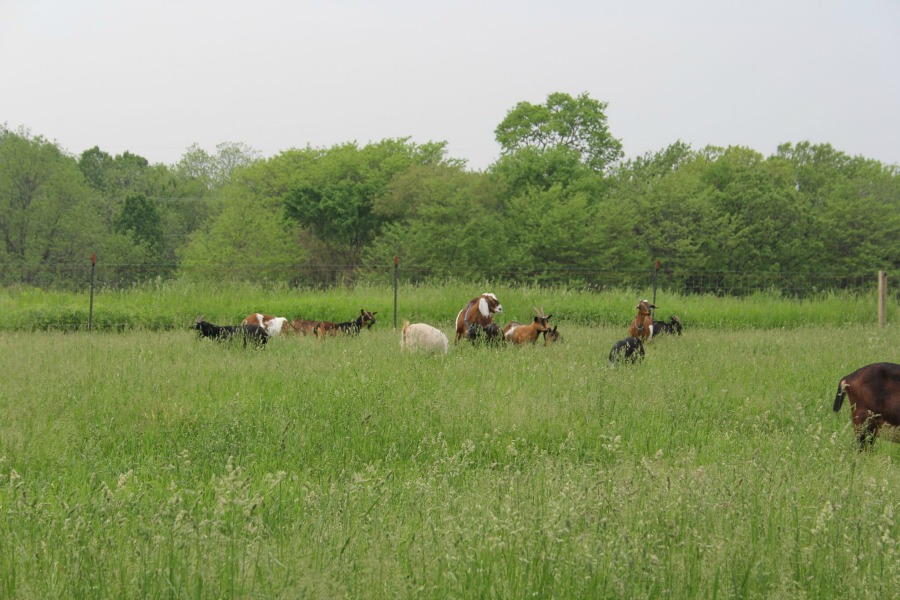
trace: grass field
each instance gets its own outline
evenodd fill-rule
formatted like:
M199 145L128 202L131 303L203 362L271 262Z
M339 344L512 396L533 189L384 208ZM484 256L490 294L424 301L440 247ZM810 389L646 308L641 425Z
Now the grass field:
M325 291L228 283L200 285L187 282L165 282L121 290L97 290L94 301L93 331L125 331L135 329L163 331L188 329L200 313L210 322L233 325L249 314L261 311L291 318L299 317L342 322L357 317L361 309L378 312L381 323L393 324L394 290L390 285L363 285ZM501 322L532 319L534 305L556 315L561 327L576 325L606 325L624 327L634 315L633 308L640 298L653 298L652 290L614 290L599 292L583 289L554 289L465 282L436 285L398 286L396 309L399 317L447 328L468 299L488 290L497 294L505 308ZM658 319L678 314L689 327L713 327L730 330L748 328L794 328L815 325L869 325L877 323L875 289L868 293L841 293L823 292L804 299L786 299L775 293L759 293L741 298L706 295L681 295L660 289L656 299ZM30 288L0 288L0 331L87 331L90 308L90 293L56 292ZM895 293L888 299L887 322L900 323L900 297Z
M565 342L551 347L454 348L446 358L401 353L398 334L384 321L357 337L318 342L307 338L276 338L261 352L196 339L189 330L84 333L9 331L0 334L0 598L528 598L886 598L900 590L900 445L878 440L872 453L857 453L846 406L838 416L830 410L839 378L866 363L898 359L898 326L840 325L788 329L690 327L684 337L653 340L641 366L609 369L605 357L625 327L560 322Z

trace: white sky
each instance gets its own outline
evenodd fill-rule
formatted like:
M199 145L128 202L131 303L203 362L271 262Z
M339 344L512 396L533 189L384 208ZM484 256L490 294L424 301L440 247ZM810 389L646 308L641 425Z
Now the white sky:
M519 101L543 103L551 92L584 93L608 104L609 129L632 158L681 140L698 149L706 145L744 145L770 156L782 142L830 143L839 151L900 165L900 0L531 1L181 0L0 0L0 122L13 129L23 126L76 155L96 145L113 155L128 150L156 163L175 164L193 142L212 153L220 142L242 142L270 157L283 150L411 136L413 142L446 141L450 157L466 159L471 169L484 169L500 155L493 131Z

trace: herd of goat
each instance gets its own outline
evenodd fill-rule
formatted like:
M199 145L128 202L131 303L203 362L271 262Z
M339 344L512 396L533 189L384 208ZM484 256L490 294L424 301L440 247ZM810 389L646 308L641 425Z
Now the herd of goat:
M851 418L861 450L871 448L878 433L900 443L900 365L883 361L865 366L842 378L839 383L833 407L834 412L839 412L846 396L851 407ZM264 347L271 336L289 333L308 335L321 339L342 334L359 334L361 330L371 328L376 322L376 313L361 309L359 316L350 321L338 322L286 318L260 313L248 315L240 325L230 326L215 325L197 317L194 327L200 337L221 341L238 340L246 346ZM470 300L457 315L454 344L463 339L476 343L496 344L507 343L516 345L535 344L542 336L545 346L559 341L560 335L556 326L550 327L549 320L553 315L545 315L542 308L534 308L536 315L529 325L512 321L501 327L493 322L493 315L502 312L502 305L494 293L485 293ZM636 363L645 357L644 344L658 335L669 334L682 335L682 323L678 316L671 316L669 321L654 321L651 310L657 307L646 299L636 305L637 313L628 328L628 336L616 342L609 353L609 364ZM427 324L404 321L401 334L401 348L446 354L449 349L449 338L439 329Z

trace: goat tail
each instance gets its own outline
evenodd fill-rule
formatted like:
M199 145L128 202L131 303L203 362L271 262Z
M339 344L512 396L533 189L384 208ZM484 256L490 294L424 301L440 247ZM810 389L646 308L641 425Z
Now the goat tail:
M834 402L833 408L834 412L839 412L842 406L843 401L846 393L846 388L850 386L842 379L839 383L836 396Z

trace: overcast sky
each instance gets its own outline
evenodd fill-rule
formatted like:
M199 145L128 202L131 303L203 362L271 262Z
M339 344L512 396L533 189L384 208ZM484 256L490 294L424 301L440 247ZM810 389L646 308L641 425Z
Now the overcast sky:
M518 102L543 103L551 92L584 93L607 104L608 125L630 159L681 140L694 147L744 145L770 156L782 142L828 143L849 154L900 165L900 0L528 1L185 0L0 0L0 122L13 129L23 126L76 155L96 145L113 155L128 150L156 163L174 164L194 142L210 152L221 142L242 142L268 157L288 149L407 137L416 142L447 141L449 156L467 160L471 169L484 169L500 156L493 130Z

